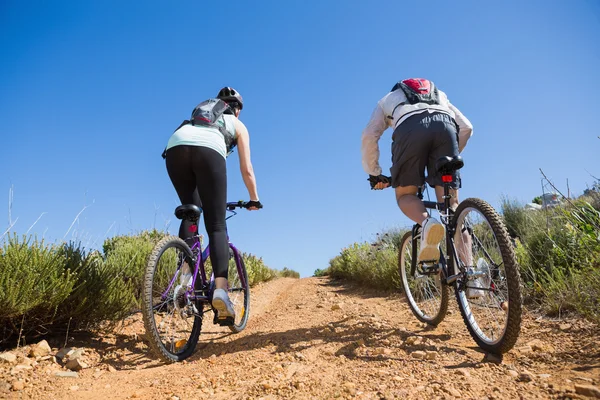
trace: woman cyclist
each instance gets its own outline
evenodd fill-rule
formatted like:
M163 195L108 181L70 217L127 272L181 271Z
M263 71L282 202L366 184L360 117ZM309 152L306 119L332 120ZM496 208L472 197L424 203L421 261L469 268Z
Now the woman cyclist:
M250 200L247 207L250 211L262 208L258 195L256 182L250 156L249 134L246 127L238 118L243 106L242 96L231 87L224 87L219 92L217 98L222 100L229 106L215 123L219 125L194 124L194 120L184 122L170 137L165 152L166 166L168 174L182 204L194 204L203 209L205 226L209 239L210 257L215 277L215 288L211 305L217 310L217 319L235 319L235 313L227 292L229 252L226 223L227 180L226 159L234 145L238 147L241 173L249 194ZM189 230L191 222L183 220L180 226L179 235L184 240L189 239L194 234ZM192 115L196 113L197 107Z

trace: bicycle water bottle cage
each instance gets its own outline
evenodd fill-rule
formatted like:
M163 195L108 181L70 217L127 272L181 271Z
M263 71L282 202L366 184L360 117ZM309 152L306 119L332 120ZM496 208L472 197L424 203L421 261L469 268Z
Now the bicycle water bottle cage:
M188 204L179 206L175 210L175 215L177 219L183 220L187 220L191 222L195 222L199 220L202 210L197 206L193 204Z
M454 157L445 156L437 160L436 164L436 168L438 172L439 172L443 175L451 175L455 172L463 167L464 163L462 157L458 156Z

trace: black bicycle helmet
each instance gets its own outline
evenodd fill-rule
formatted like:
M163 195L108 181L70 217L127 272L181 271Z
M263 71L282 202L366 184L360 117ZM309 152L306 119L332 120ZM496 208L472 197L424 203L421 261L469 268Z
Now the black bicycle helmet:
M218 98L228 103L237 103L238 106L241 111L243 108L243 99L241 95L234 89L230 87L223 87L219 92L217 98Z

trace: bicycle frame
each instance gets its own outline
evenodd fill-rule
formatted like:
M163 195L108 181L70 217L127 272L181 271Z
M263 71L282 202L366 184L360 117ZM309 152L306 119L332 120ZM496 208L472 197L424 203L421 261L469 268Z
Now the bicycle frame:
M210 280L207 279L206 270L204 265L205 261L209 259L210 253L210 249L208 245L203 251L202 246L201 236L198 232L198 226L195 224L191 227L195 233L193 237L194 242L191 248L191 251L194 257L194 271L192 277L191 287L187 290L186 295L191 301L200 302L209 302L209 297L214 285L214 271L211 275ZM227 235L228 244L233 253L241 282L243 288L246 284L244 275L240 269L241 261L241 257L239 251L229 240L229 235ZM184 263L180 263L177 268L173 277L161 297L165 299L175 283L183 264ZM233 210L226 210L233 213L225 219L227 220L238 214ZM199 277L201 285L200 289L196 289L196 282Z
M443 198L445 202L441 203L430 201L424 201L425 208L437 210L441 216L441 221L444 225L446 229L446 255L440 248L440 262L442 273L442 282L448 285L453 285L463 272L463 267L457 274L456 269L457 260L459 259L454 242L454 237L456 229L452 224L452 219L455 213L450 206L450 200L452 196L450 193L450 185L452 181L447 182L445 181L443 186L444 190ZM413 243L412 250L412 254L413 260L417 260L417 242L420 237L418 230L420 226L415 224L412 230ZM417 195L421 201L423 198L423 190L425 186L419 187ZM417 262L412 264L411 275L414 275Z
M450 207L450 200L452 197L450 193L450 187L451 181L444 183L444 194L443 196L444 202L440 203L431 201L423 201L424 204L427 209L433 209L440 212L442 225L443 223L446 229L446 255L440 248L440 262L442 273L441 279L444 284L450 285L454 285L458 278L465 274L467 268L461 265L454 241L454 236L456 232L456 227L452 223L454 212ZM413 259L417 260L417 241L420 237L418 230L420 225L414 225L412 231L413 238L412 255ZM470 231L472 239L482 247L486 258L495 266L491 257L485 249L477 236ZM421 200L423 200L423 190L425 186L419 187L417 195ZM414 275L417 262L411 268L411 274ZM491 290L484 288L474 288L480 290ZM492 271L498 273L495 267ZM456 270L457 263L459 271ZM471 229L469 226L465 229ZM466 289L471 287L465 286ZM467 274L472 275L468 271Z

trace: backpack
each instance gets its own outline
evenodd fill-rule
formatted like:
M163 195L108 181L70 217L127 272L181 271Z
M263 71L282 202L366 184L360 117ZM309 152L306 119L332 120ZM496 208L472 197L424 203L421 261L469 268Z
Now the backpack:
M406 97L409 104L424 103L432 105L436 105L440 104L438 90L434 83L428 80L419 78L412 78L398 82L392 89L393 92L398 89L402 89ZM398 106L406 104L407 103L402 103Z
M223 135L225 142L228 156L236 145L235 137L226 128L223 114L230 109L229 105L227 103L220 99L211 98L200 103L193 110L190 120L184 120L176 130L187 124L191 124L195 126L204 126L216 128ZM166 158L166 148L162 154L162 158Z

